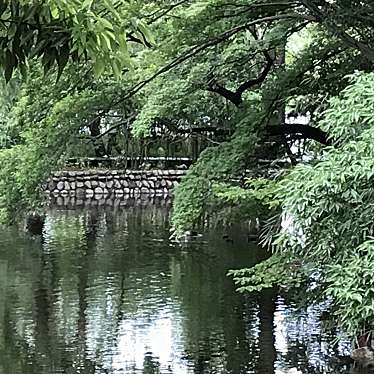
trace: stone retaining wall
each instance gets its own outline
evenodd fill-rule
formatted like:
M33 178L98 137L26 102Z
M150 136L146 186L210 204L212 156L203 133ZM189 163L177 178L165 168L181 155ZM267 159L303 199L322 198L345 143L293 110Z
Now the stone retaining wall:
M96 198L100 199L104 196L115 196L113 197L148 195L152 196L171 195L173 188L177 186L181 179L186 174L186 170L149 170L145 171L141 170L88 170L86 171L63 171L55 172L49 179L44 187L45 192L53 196L69 196L83 198Z

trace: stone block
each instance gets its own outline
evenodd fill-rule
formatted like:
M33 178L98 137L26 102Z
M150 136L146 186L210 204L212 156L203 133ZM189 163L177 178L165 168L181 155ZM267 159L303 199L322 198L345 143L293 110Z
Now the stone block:
M57 188L60 192L61 191L64 189L64 182L61 181L57 183Z
M93 197L94 193L94 190L90 189L86 189L86 190L85 192L87 197Z
M48 185L47 186L48 191L53 191L56 187L56 183L52 182L54 181L49 181Z
M76 195L82 197L86 194L86 193L85 189L81 188L77 188L76 191Z
M187 171L185 170L176 170L174 171L175 175L182 176L186 175L187 173Z
M104 191L103 190L101 187L97 187L94 189L94 193L98 195L103 194Z

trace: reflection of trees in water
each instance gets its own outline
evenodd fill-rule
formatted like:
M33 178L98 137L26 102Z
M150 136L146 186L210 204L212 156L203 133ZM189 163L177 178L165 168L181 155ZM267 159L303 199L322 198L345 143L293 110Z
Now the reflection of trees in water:
M143 374L156 374L160 373L160 363L153 357L149 354L145 354L144 358L143 369Z
M119 213L112 210L91 210L75 212L51 212L46 222L46 234L42 243L32 242L17 238L9 243L15 247L14 253L6 253L7 265L2 265L0 252L0 284L8 284L7 293L0 292L0 374L67 373L79 373L113 372L113 358L121 348L119 339L122 323L130 321L141 321L146 327L161 318L160 311L167 307L168 313L177 318L172 328L177 329L184 347L178 347L179 365L191 367L190 373L243 373L253 370L257 373L273 374L276 359L273 330L275 303L275 295L271 292L262 293L255 298L236 294L232 281L225 276L227 270L258 261L258 252L248 255L247 242L242 251L236 244L238 233L233 235L234 243L226 243L217 235L213 234L208 244L198 240L181 248L168 243L168 213L165 209L124 209ZM155 352L147 351L139 360L144 374L159 373L164 364ZM300 367L293 359L307 356L308 352L293 344L281 360ZM139 367L128 365L127 372L139 373Z
M7 280L8 275L7 272L8 266L7 261L0 261L0 355L3 350L5 345L4 338L4 327L1 323L5 318L5 312L7 284Z
M74 363L71 350L56 333L57 329L56 306L58 302L58 291L61 284L61 274L64 274L64 266L66 262L62 261L59 253L49 251L48 244L43 241L30 241L25 245L15 246L14 250L20 260L16 261L7 253L9 268L7 272L8 284L13 285L7 290L8 294L3 304L7 312L5 317L1 320L4 332L3 336L5 351L1 356L2 373L10 374L21 373L52 373L58 371L68 372L68 365ZM4 368L7 355L9 359L8 368ZM55 239L58 239L60 233L58 231ZM31 249L29 243L33 244Z
M264 334L272 334L272 323L265 325L259 331L258 306L253 300L236 293L231 279L226 277L228 269L243 266L243 262L250 265L258 260L258 253L253 247L251 256L246 245L243 251L232 245L228 246L216 232L210 239L209 244L197 243L195 249L193 245L187 249L188 254L172 262L173 273L172 281L174 294L181 300L184 316L184 330L186 335L185 352L184 358L193 369L193 373L244 373L254 368L259 360L258 343L258 336ZM265 355L263 362L269 362L269 350L275 349L271 338L268 348L259 353ZM262 314L259 321L262 327Z
M364 374L359 368L352 365L349 356L343 356L349 353L350 345L346 345L344 341L340 341L337 345L335 338L342 333L335 328L337 327L325 322L327 305L317 305L313 307L303 305L295 304L295 300L294 295L287 294L285 300L282 296L277 298L277 321L282 316L282 325L283 347L277 355L276 365L277 369L285 373L291 368L296 368L300 374L316 374L337 373ZM276 335L279 339L280 330L278 330Z
M75 285L69 285L76 289L78 301L77 326L77 335L74 344L75 352L65 351L65 361L85 369L87 373L94 371L94 366L87 356L87 342L89 338L87 331L90 325L95 325L102 336L102 344L107 344L106 349L97 345L98 351L96 358L99 366L103 360L102 351L115 350L116 340L120 323L126 310L130 312L134 311L138 306L123 302L132 299L126 295L126 281L129 277L126 273L131 272L131 265L136 266L145 262L145 256L149 257L147 251L142 248L144 241L149 233L155 236L154 220L158 219L159 213L151 212L147 215L142 214L126 214L124 221L118 221L116 216L108 212L89 211L79 222L83 222L84 230L79 230L83 235L75 241L79 245L78 252L74 254L73 262L80 263L76 268L76 280ZM110 287L115 304L116 311L114 320L105 320L105 308L108 301L106 293ZM95 280L105 278L109 273L116 274L109 287L104 284L95 284ZM108 257L104 251L110 251L119 244L126 244L124 250L113 253ZM70 264L66 273L62 272L60 276L62 280L69 276L69 272L75 267ZM147 279L149 269L144 269L144 274L140 274L137 268L137 277ZM143 287L141 292L145 295L138 295L138 298L146 297L147 288ZM101 308L101 311L96 310L97 316L90 312L90 308ZM91 291L87 292L93 285L95 289L94 298ZM64 262L63 253L59 261ZM70 236L69 232L65 232L65 236ZM139 300L134 300L134 304L139 303ZM98 318L92 320L93 316ZM54 240L50 241L55 245Z
M34 275L33 293L35 329L34 333L35 345L33 349L28 348L23 351L23 356L30 355L30 351L35 352L31 359L33 371L37 372L44 367L59 369L69 373L74 367L80 367L83 372L90 373L104 360L99 351L94 358L87 356L88 349L87 345L90 313L89 308L96 308L96 325L103 339L114 352L120 323L126 314L135 312L153 291L151 275L162 270L166 273L172 268L174 286L180 288L177 293L183 300L186 315L188 336L186 347L191 347L192 355L188 361L193 362L194 372L201 373L226 366L230 371L238 372L248 360L248 344L245 334L245 322L240 316L245 311L241 296L233 293L233 286L230 280L223 277L229 266L230 254L226 251L217 256L208 251L202 261L198 252L191 256L184 256L173 249L169 256L160 256L159 252L150 252L150 240L166 240L168 233L164 228L168 216L157 211L144 212L136 210L125 214L122 219L110 212L89 211L82 215L56 216L58 227L51 225L49 237L45 238L44 249L39 252L38 270ZM108 323L103 312L98 312L98 304L105 308L107 286L94 284L97 279L107 276L110 272L116 275L111 285L113 297L117 297L115 318ZM159 362L147 354L144 359L144 373L158 372ZM158 277L158 291L170 286L168 278ZM128 289L128 282L135 284L139 291L135 298ZM124 248L108 256L101 252L114 250L119 245ZM157 312L158 304L153 309L148 307L149 319ZM95 285L95 301L87 291ZM77 333L66 341L66 337L72 329ZM164 293L162 303L166 302L169 295ZM69 306L74 297L76 308ZM75 325L67 328L66 323Z
M265 290L258 296L259 314L259 335L258 339L259 357L256 367L255 372L259 374L270 374L274 373L274 367L276 356L274 331L274 323L275 301L276 295L273 290Z

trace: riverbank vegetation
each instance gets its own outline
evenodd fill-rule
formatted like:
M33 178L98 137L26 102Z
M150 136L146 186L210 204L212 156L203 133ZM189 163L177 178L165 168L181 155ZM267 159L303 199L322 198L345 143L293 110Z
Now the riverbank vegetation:
M118 1L50 2L1 2L4 8L0 21L3 26L0 48L0 61L4 69L0 135L0 183L1 217L7 221L19 210L39 206L40 184L52 170L62 165L67 158L87 154L128 155L128 139L143 146L159 136L167 136L169 145L178 140L196 147L196 141L204 142L203 151L177 190L172 221L178 235L215 213L222 221L258 219L264 229L263 240L273 253L269 259L252 268L231 273L242 291L251 291L275 286L302 290L307 303L328 300L338 325L352 335L373 329L374 304L373 285L370 267L374 254L373 239L374 229L371 217L374 168L373 159L374 59L374 7L370 2L309 0L282 1L238 0L227 2L223 0L140 1ZM26 41L31 29L35 36ZM38 7L29 15L29 6Z

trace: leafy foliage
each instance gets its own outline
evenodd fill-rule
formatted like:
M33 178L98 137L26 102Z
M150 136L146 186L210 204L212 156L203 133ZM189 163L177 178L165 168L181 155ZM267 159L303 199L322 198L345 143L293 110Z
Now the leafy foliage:
M278 263L277 268L288 267L288 261L293 258L299 259L305 268L313 269L319 274L313 285L315 293L320 300L326 298L331 299L337 322L353 335L362 328L373 329L372 310L372 287L371 264L373 260L373 242L374 226L370 218L373 196L372 184L374 175L373 152L374 128L369 114L374 110L373 97L370 93L374 83L374 75L370 73L351 77L351 85L338 97L330 100L330 106L324 114L323 125L328 126L338 139L340 146L326 150L317 161L299 165L279 183L276 194L282 205L283 212L293 219L290 227L281 231L274 243L275 257L269 260L271 264L281 256L282 260ZM233 273L243 289L251 290L269 286L269 284L291 284L283 272L264 272L264 265L260 264L257 269ZM311 283L311 274L305 271L303 280Z
M74 146L75 138L71 136L72 132L77 133L92 112L92 108L99 99L97 94L88 87L75 91L67 92L61 97L61 87L66 87L67 82L63 78L53 90L48 89L53 83L53 77L42 78L40 69L36 68L30 76L28 82L23 84L19 90L18 99L8 115L9 124L6 132L15 144L3 144L6 148L0 151L0 163L2 167L0 171L0 183L1 209L3 218L12 218L17 211L37 206L41 196L41 181L45 180L52 169L56 168L61 160L66 156L69 149ZM73 74L79 74L79 69L71 68L69 72L69 80ZM41 94L38 101L36 91ZM71 82L73 88L75 83Z
M232 276L238 287L238 292L253 292L268 288L278 287L282 287L285 289L300 287L307 273L302 263L292 256L292 253L286 252L280 255L274 255L249 269L231 270L227 275Z
M99 75L106 69L106 65L110 65L115 75L119 77L124 67L129 67L130 61L127 34L131 33L145 44L153 40L147 28L143 21L137 19L133 13L133 5L127 2L99 1L88 0L83 2L71 0L57 1L53 0L43 1L30 1L4 0L0 3L0 63L4 68L5 79L9 82L14 69L18 68L25 74L29 58L39 57L46 72L53 66L57 64L60 76L70 59L75 62L81 60L88 59L92 62L95 73Z
M238 174L245 166L248 160L249 150L255 147L257 139L256 133L248 130L249 125L255 127L257 123L251 122L251 118L247 118L240 120L236 131L230 141L223 143L216 147L205 150L200 156L198 161L189 171L183 182L176 190L174 214L171 221L176 229L177 234L181 234L194 223L201 219L207 210L214 207L217 203L216 188L214 188L218 182L228 182ZM258 114L258 113L252 115L254 121ZM222 201L225 198L221 196Z

